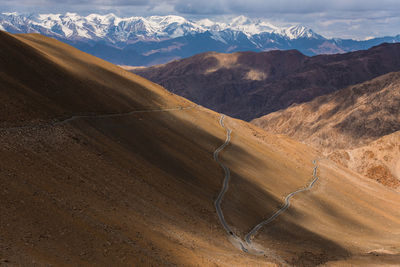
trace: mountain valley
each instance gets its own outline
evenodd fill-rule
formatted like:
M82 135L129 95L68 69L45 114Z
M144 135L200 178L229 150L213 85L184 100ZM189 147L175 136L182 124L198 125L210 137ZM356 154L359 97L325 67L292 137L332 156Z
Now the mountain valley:
M2 186L0 190L0 264L7 266L83 266L87 265L150 266L334 266L377 264L394 267L400 260L400 226L399 193L349 169L335 159L325 157L319 150L284 135L271 133L251 123L218 113L166 90L161 86L105 61L85 53L54 39L37 34L11 34L0 31L0 142L0 179ZM252 244L260 253L240 249L233 237L243 240L249 231L283 207L286 196L308 186L315 176L319 178L311 188L293 197L289 208L268 224L263 226L252 239ZM386 112L396 109L396 95L391 95L392 81L398 80L398 73L384 75L369 83L378 84L370 97L389 97L393 103ZM211 55L211 64L199 65L197 69L219 75L226 74L234 63L230 56ZM229 185L221 203L222 212L233 233L227 234L220 222L215 206L227 172L215 159L215 151L225 143L217 156L230 173ZM391 62L384 61L376 71L366 64L367 73L342 84L358 83L393 70L398 59L391 57ZM353 101L365 101L362 88L371 88L365 85L355 85L332 93L340 95L355 91ZM384 46L371 49L359 64L385 58ZM387 129L395 130L398 121L391 117L384 124ZM280 55L308 60L298 52L290 51ZM263 79L263 75L255 71L245 74L253 80ZM379 151L382 144L364 142ZM361 156L369 148L353 153ZM385 156L377 154L376 160L385 160ZM397 51L397 45L391 45L389 49ZM397 155L394 149L391 166ZM263 55L269 57L281 51ZM394 134L389 140L398 140ZM333 95L322 96L329 99Z

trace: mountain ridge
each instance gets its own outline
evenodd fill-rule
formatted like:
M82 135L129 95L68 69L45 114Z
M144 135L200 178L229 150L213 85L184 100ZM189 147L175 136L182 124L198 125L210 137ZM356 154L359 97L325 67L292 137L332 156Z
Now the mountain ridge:
M389 37L382 37L361 41L335 38L331 39L321 36L308 27L301 25L293 25L285 27L278 27L265 20L259 19L250 19L244 16L240 16L225 22L213 21L209 19L189 20L183 17L174 15L141 17L119 17L111 13L106 15L92 14L85 16L81 16L76 13L56 14L34 14L26 15L15 13L1 13L0 18L0 29L13 33L40 33L47 36L56 38L81 50L119 65L144 66L159 64L175 59L188 57L198 53L210 51L223 52L252 51L258 52L278 49L283 50L296 49L307 55L340 53L364 49L386 42L400 42L400 35Z

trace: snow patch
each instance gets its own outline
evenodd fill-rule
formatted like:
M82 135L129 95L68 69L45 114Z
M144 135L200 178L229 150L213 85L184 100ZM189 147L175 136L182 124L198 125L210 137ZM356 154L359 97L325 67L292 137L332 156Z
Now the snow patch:
M78 35L82 37L89 38L91 37L86 30L85 30L78 28L77 27L77 31Z
M3 12L5 13L1 13L7 16L16 16L20 15L16 12Z
M66 26L62 25L61 28L64 33L66 37L70 37L73 33L73 31Z

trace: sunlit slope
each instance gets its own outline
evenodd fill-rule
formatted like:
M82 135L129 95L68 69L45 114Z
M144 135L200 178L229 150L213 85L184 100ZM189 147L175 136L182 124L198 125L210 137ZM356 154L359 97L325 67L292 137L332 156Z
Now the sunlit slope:
M171 94L158 86L110 64L80 52L54 40L37 35L12 36L0 32L1 81L0 178L2 186L0 193L0 257L7 265L36 265L165 266L270 266L282 264L313 266L330 261L367 257L370 251L378 250L380 254L395 254L400 238L399 195L373 182L366 182L354 174L325 160L318 161L320 179L312 190L294 198L290 209L260 231L253 241L266 255L258 256L246 253L234 247L220 224L213 204L222 186L223 171L213 158L213 151L225 141L226 132L219 124L220 115L202 107L159 111L163 109L194 106L191 102ZM226 117L226 126L233 130L231 142L220 154L220 158L231 170L231 181L221 206L228 223L241 239L253 227L280 207L286 195L306 185L312 177L312 160L320 158L315 151L286 137L271 135L251 124ZM63 124L51 124L78 114L89 114L93 116L71 120ZM100 115L153 109L157 111L105 117Z

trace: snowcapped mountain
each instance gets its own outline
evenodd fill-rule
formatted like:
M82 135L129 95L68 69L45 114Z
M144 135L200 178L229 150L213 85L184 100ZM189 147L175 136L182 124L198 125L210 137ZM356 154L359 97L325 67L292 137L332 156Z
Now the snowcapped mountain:
M86 52L118 64L135 65L149 65L161 63L174 59L191 56L195 54L208 51L231 52L248 50L255 51L263 51L275 49L297 49L307 55L312 55L324 53L336 53L368 48L384 41L389 42L399 42L400 36L374 39L362 42L350 40L332 39L327 39L304 26L298 25L287 27L278 27L264 20L258 19L251 19L244 16L235 17L229 21L221 22L205 19L195 21L186 19L180 16L120 17L113 14L102 15L96 14L81 16L75 13L57 14L37 14L25 15L14 13L1 13L0 18L0 29L13 33L38 33L55 38L68 43Z
M290 39L308 38L323 39L323 37L322 36L317 34L310 29L306 27L300 25L296 25L283 29L282 29L280 34L286 36Z
M14 13L4 13L0 15L0 24L4 29L15 32L36 32L72 39L77 38L81 39L104 40L114 43L125 42L140 40L155 40L170 39L192 34L208 32L217 33L223 31L241 32L250 37L257 34L266 33L274 33L280 35L284 38L294 39L304 37L311 38L322 37L317 35L311 30L303 26L298 25L285 28L280 28L273 25L268 22L260 20L252 20L244 16L235 17L229 22L217 22L207 19L196 21L191 21L179 16L175 16L171 15L167 16L131 17L121 18L113 14L101 15L95 14L91 14L85 17L75 13L57 14L42 14L25 16Z

